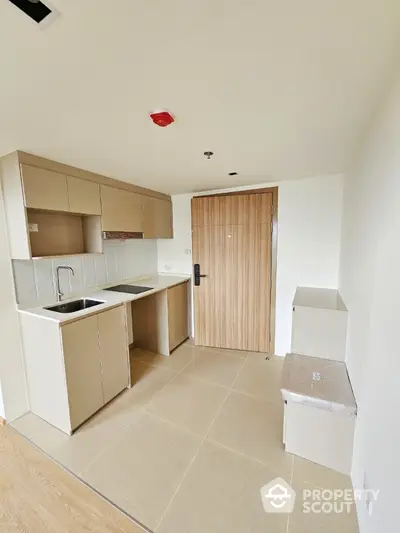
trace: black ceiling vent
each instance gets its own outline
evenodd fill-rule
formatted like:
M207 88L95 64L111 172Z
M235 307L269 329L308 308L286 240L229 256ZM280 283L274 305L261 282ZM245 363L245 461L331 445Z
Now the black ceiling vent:
M39 24L48 19L53 12L53 10L40 1L30 0L8 0L17 7L27 15L34 21Z

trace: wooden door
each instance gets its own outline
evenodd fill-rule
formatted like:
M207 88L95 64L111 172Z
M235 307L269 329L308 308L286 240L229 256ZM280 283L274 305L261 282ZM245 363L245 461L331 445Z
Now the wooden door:
M126 325L125 305L122 305L114 309L98 314L98 330L100 350L100 356L103 386L104 403L108 402L128 386L129 374L129 362L128 333Z
M65 175L55 172L22 164L21 169L24 191L25 203L26 207L33 208L57 211L69 211L69 205L67 185L67 178Z
M200 264L200 273L208 277L200 278L200 286L194 286L195 328L195 344L201 345L242 350L268 352L270 348L271 265L272 221L272 193L232 195L192 198L193 264Z
M168 289L168 321L169 343L169 349L171 351L188 338L189 334L188 317L188 295L187 291L188 283L186 282Z
M69 403L71 424L71 428L74 429L87 419L104 405L103 396L98 335L97 314L66 325L61 328Z
M143 232L143 214L144 196L117 188L101 185L101 192L102 214L102 227L103 231L110 231Z
M101 215L100 188L99 184L89 181L69 176L67 178L68 192L70 211L74 213L92 215Z

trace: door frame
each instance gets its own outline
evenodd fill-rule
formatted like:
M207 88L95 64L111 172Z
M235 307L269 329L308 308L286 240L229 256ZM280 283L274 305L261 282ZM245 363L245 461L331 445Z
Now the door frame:
M272 219L271 242L271 258L270 281L270 320L269 329L270 333L269 350L270 355L275 353L276 312L276 289L277 267L278 226L278 186L274 187L270 187L228 192L224 193L208 194L197 194L192 197L191 206L192 232L193 232L193 199L201 197L212 197L268 193L272 194ZM192 273L193 271L193 258L192 260ZM195 310L193 307L193 311L195 314ZM196 318L194 315L194 321Z

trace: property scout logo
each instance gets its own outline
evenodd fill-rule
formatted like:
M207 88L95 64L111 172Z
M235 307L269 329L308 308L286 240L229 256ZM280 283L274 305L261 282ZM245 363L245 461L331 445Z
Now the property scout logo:
M366 501L370 515L372 512L372 503L377 500L379 494L379 490L368 490L336 489L332 490L326 489L304 489L297 494L291 486L286 481L281 478L277 478L272 481L261 488L261 498L264 509L267 513L292 513L294 509L297 497L297 504L304 514L320 514L345 513L350 514L355 501L360 500Z

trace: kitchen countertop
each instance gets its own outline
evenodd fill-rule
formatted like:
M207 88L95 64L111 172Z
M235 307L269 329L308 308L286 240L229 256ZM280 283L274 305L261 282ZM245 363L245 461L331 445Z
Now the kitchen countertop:
M38 307L23 309L19 309L19 313L32 315L56 322L60 324L65 324L90 315L95 314L119 305L137 300L182 283L190 279L190 276L182 276L164 275L160 274L156 276L144 277L135 280L121 281L106 285L102 288L96 290L88 291L57 303L52 304L53 306L74 301L81 298L88 298L104 302L102 304L76 312L65 314L49 310L42 307ZM119 284L153 287L151 290L137 294L124 293L102 290L106 288L115 286Z

